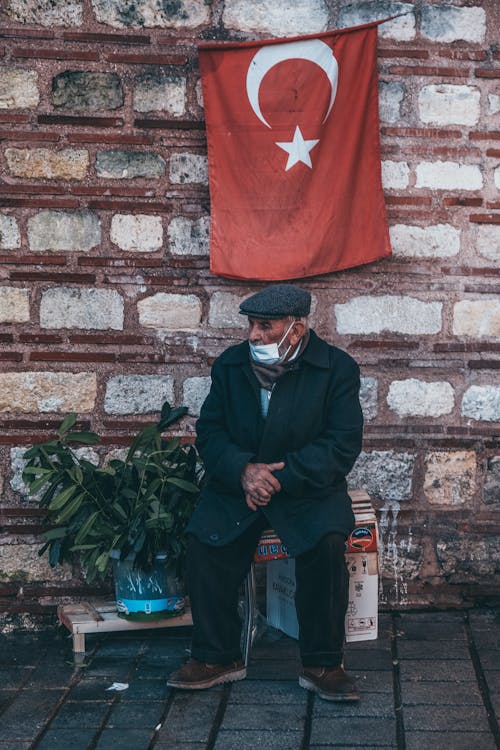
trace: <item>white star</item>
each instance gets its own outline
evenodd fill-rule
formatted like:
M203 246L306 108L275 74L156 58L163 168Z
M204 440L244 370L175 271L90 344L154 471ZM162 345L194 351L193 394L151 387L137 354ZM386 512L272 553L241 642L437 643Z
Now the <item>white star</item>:
M292 142L276 142L276 145L288 153L289 155L285 169L286 172L297 163L302 162L307 166L312 168L312 163L309 153L320 140L304 140L303 136L298 125L296 127Z

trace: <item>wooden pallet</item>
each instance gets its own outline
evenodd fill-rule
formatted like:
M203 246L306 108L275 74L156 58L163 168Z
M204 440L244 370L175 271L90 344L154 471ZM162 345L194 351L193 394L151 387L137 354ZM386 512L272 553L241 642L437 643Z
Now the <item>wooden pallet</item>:
M85 634L90 633L98 633L158 628L187 626L192 625L192 618L190 609L186 608L185 612L179 616L144 622L131 621L119 617L116 608L116 602L94 602L84 601L82 602L58 606L58 618L60 623L67 627L73 638L73 653L76 661L82 661L85 653Z

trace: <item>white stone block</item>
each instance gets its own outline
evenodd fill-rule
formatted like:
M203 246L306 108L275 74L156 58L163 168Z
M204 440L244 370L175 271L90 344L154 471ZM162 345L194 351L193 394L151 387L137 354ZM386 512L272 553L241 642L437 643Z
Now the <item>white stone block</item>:
M110 235L111 241L123 250L138 252L153 252L161 248L163 240L163 233L162 220L161 216L149 215L131 215L117 214L112 217Z
M485 10L477 5L473 7L460 7L450 4L439 5L424 3L422 7L421 32L425 38L438 42L445 42L464 41L474 43L484 42L486 30L486 15Z
M476 235L477 249L480 255L494 261L500 261L500 225L488 225L477 225L476 230Z
M462 300L454 305L453 324L453 333L458 336L483 337L500 338L500 299L481 299L479 300Z
M382 161L382 184L385 189L402 189L407 187L409 183L409 168L408 163L395 161Z
M416 166L416 188L424 188L454 190L480 190L483 186L483 179L480 167L472 164L460 164L456 162L446 162L439 161L435 162L422 162Z
M416 34L414 7L413 3L393 2L386 0L370 1L352 3L340 11L340 19L338 27L342 28L364 24L373 21L400 15L400 17L382 24L378 27L380 37L393 39L397 41L408 41L414 39Z
M379 117L382 122L391 123L398 122L401 118L401 107L405 92L405 88L403 84L395 81L389 82L381 81L379 87Z
M29 298L29 294L28 290L15 287L0 287L0 323L15 323L26 322L30 320Z
M123 299L119 293L113 290L54 287L43 292L40 307L40 327L53 329L68 328L104 330L108 329L123 330L124 310L124 304Z
M186 108L186 79L177 77L165 77L157 78L153 76L145 76L136 83L133 96L133 109L140 112L145 112L160 111L165 112L175 117L179 117L185 114Z
M81 25L83 18L83 4L82 0L11 0L7 3L9 16L14 20L23 24L34 25L40 25L46 27L62 26L65 27L77 27Z
M170 169L169 173L170 181L175 184L194 183L208 183L208 164L206 156L192 153L173 153L170 159Z
M494 179L495 187L500 190L500 167L496 167L494 171Z
M172 403L174 399L173 377L167 375L120 375L109 379L106 385L106 391L104 403L104 409L107 414L140 414L160 412L163 404L166 400Z
M216 328L233 328L246 329L248 322L247 317L239 313L239 306L244 299L246 295L242 296L226 292L216 292L211 295L209 313L209 326Z
M73 411L81 413L91 412L95 406L97 384L95 373L39 372L18 372L0 373L0 412L41 413L55 412L62 413Z
M488 96L488 114L493 115L500 113L500 95L496 94L491 94L491 92Z
M20 245L20 233L16 219L12 216L5 214L0 214L0 249L4 250L17 249Z
M443 84L434 84L425 86L420 90L418 99L419 115L422 122L440 125L460 124L473 126L478 123L480 115L480 90L476 87L463 85Z
M189 413L192 416L199 416L202 405L207 396L210 389L211 381L211 377L193 377L185 379L183 386L183 404L188 407Z
M10 67L2 67L0 70L0 109L13 109L36 108L39 102L38 75L37 71Z
M24 446L22 447L13 447L10 451L11 475L10 486L14 492L17 492L27 499L38 502L43 494L43 490L37 493L31 494L28 487L22 479L22 475L27 463L27 459L24 459L24 455L30 446ZM88 461L97 466L99 463L99 456L94 450L88 447L77 448L71 450L79 460L83 459Z
M443 381L427 382L412 378L412 379L393 381L390 385L387 397L387 402L391 410L395 412L402 418L412 416L436 418L443 415L451 413L454 407L454 390L449 382Z
M415 460L415 456L408 453L399 453L395 451L376 451L366 452L362 451L348 477L349 488L364 489L372 496L388 501L400 502L410 499L412 490L412 482Z
M424 302L416 298L392 295L371 296L364 295L351 299L348 303L334 305L337 324L337 331L341 334L365 334L391 332L414 335L421 334L427 335L438 333L442 327L442 302Z
M373 377L360 377L360 401L365 420L370 420L376 418L378 411L378 380Z
M99 245L101 240L101 229L99 217L95 213L86 210L62 211L44 210L28 218L28 239L31 251L35 252L54 251L87 251Z
M209 251L209 236L210 220L208 216L203 216L196 220L192 220L182 216L178 216L173 218L168 227L168 234L170 253L178 255L208 255Z
M240 32L269 34L278 37L300 35L325 31L328 27L329 16L327 3L323 0L309 0L305 3L298 3L293 0L225 0L222 20L225 27Z
M165 0L124 0L91 0L94 13L98 22L117 28L155 28L153 27L179 29L186 28L191 29L206 24L210 18L210 8L205 0L175 0L175 2L165 2Z
M500 422L500 387L491 385L477 386L475 385L468 388L464 395L462 402L462 415L479 421L487 421Z
M439 224L422 227L411 225L398 224L390 227L390 238L394 255L402 257L449 257L457 255L460 250L460 230L447 224Z
M139 324L145 327L162 330L185 331L194 331L198 329L201 321L202 308L200 299L194 295L158 293L138 302Z
M198 80L195 87L196 101L199 107L203 109L204 109L203 93L202 88L201 80Z

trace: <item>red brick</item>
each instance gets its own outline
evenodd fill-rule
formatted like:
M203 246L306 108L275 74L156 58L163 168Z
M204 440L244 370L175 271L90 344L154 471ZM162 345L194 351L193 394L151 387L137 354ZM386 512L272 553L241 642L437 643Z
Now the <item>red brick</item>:
M99 60L98 52L72 50L52 49L45 49L40 47L36 49L32 48L15 48L12 53L12 57L19 58L56 59L63 60L72 60L95 61Z
M128 335L90 334L73 334L69 336L69 342L77 344L88 344L123 345L141 345L150 346L155 343L155 339L152 337L137 335Z
M476 276L491 276L498 277L498 269L494 267L475 267L452 266L448 267L442 266L440 270L444 273L451 275Z
M402 340L388 340L356 339L351 342L350 347L358 347L364 349L392 349L411 350L415 350L419 348L419 342L410 342Z
M59 336L52 334L19 334L19 341L22 343L30 343L53 344L57 344L62 343L63 340L61 336Z
M31 131L30 132L26 131L0 130L0 140L8 140L14 142L18 141L51 142L56 142L60 140L59 134L54 133Z
M23 418L4 419L0 420L0 428L4 430L21 429L29 429L52 430L55 432L60 426L62 419L39 418L34 417L29 419ZM9 509L9 514L14 517L19 516L36 516L41 515L46 511L36 508L16 509ZM90 427L90 421L78 419L75 425L75 430L89 431Z
M481 359L479 360L469 360L467 363L468 368L472 370L483 370L500 369L500 360L487 360Z
M483 351L496 351L500 352L500 343L453 343L435 343L432 348L434 352L477 352L481 353Z
M389 68L389 73L396 75L410 75L435 76L440 78L451 77L469 77L469 68L454 68L431 66L393 66Z
M421 49L407 49L403 47L401 48L380 48L377 53L379 58L408 58L429 59L429 51Z
M466 206L475 207L482 206L483 202L482 198L474 198L454 197L449 197L443 197L442 201L443 205L448 206Z
M459 130L443 130L435 128L420 128L392 127L386 126L381 128L382 135L386 135L400 137L420 137L432 139L439 138L460 138L463 133Z
M67 137L68 143L87 143L110 144L139 145L151 145L154 141L154 137L150 135L129 135L117 133L105 134L107 133L68 133Z
M500 214L471 214L469 217L469 221L475 223L479 223L496 224L500 223Z
M29 446L36 442L40 442L53 439L54 435L47 433L31 433L24 430L20 432L6 433L0 431L0 444L5 445L17 446L18 445L27 445Z
M106 54L105 59L111 62L118 63L149 65L184 65L189 61L186 55L150 54L132 54L111 52L113 53Z
M472 293L496 294L500 295L500 284L495 285L489 284L481 284L477 282L473 284L464 284L463 290L467 293L469 292Z
M7 113L0 113L0 123L4 122L15 123L25 123L29 122L31 118L30 115L23 114Z
M24 355L20 352L16 352L2 351L4 352L0 352L0 361L22 361Z
M71 186L70 191L72 195L95 195L102 196L106 195L148 197L154 197L155 193L154 189L149 188L131 187L110 185L94 186Z
M500 69L492 70L494 69L476 69L474 73L476 77L489 79L493 79L500 78Z
M96 278L94 274L62 273L55 272L19 271L12 271L9 278L13 281L53 281L63 283L84 283L93 284L96 282Z
M500 201L492 201L486 203L486 207L490 209L500 209Z
M443 49L438 51L438 56L441 57L450 59L461 60L482 61L488 59L488 53L483 50L472 50L450 49Z
M47 255L28 255L24 256L4 255L0 255L0 264L26 265L30 266L35 265L66 265L66 257L61 255L55 255L51 256Z
M149 35L128 34L98 33L78 32L63 32L63 38L69 41L86 42L113 43L119 44L142 45L140 44L148 45L152 42Z
M100 200L88 200L88 207L92 209L96 209L118 211L122 210L127 211L132 211L136 213L147 213L166 212L171 209L171 205L167 202L163 203L159 202L144 203L140 203L136 201L129 201L107 200L104 199Z
M103 419L103 425L105 429L108 429L135 432L140 430L151 421L152 417L149 415L141 419L127 417L121 418Z
M204 121L192 120L173 120L145 118L134 119L134 127L148 129L162 129L185 130L205 130L205 125Z
M432 206L432 198L423 196L394 196L386 195L385 200L386 204L391 205L411 205L422 206L420 205L428 206Z
M121 127L125 124L123 118L119 117L92 117L61 115L38 115L37 120L41 124L64 125L69 125L93 127Z
M41 198L0 198L0 206L8 207L9 206L26 207L55 209L56 208L79 208L79 203L77 199L56 198L49 198L45 199Z
M2 189L4 194L14 193L31 194L68 194L66 189L55 184L51 185L36 185L20 183L14 184L3 184Z
M108 257L90 257L80 256L78 259L78 265L82 266L101 267L115 267L120 268L135 267L161 267L164 262L162 258L139 257L135 258L126 257L122 258Z
M500 140L500 131L476 131L468 133L471 140Z
M57 361L86 362L114 362L116 357L114 353L96 352L97 353L79 352L69 352L31 352L29 356L30 361L48 361L46 362Z
M54 32L52 31L43 29L33 30L21 28L15 29L2 29L2 37L9 38L50 39L54 38Z
M500 158L500 149L488 148L485 155L489 157Z
M123 352L117 355L117 362L124 362L147 363L153 363L164 364L166 360L164 354L159 354L139 352ZM176 362L180 361L177 357Z
M15 340L13 334L0 333L0 343L11 343Z

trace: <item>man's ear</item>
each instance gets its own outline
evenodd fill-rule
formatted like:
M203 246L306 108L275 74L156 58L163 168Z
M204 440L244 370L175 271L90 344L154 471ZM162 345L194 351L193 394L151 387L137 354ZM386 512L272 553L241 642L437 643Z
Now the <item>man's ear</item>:
M303 336L305 332L305 324L300 320L296 320L294 323L289 336L289 341L292 346L295 346Z

